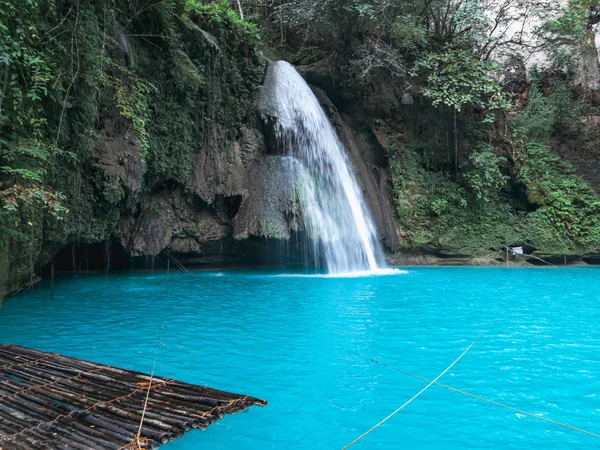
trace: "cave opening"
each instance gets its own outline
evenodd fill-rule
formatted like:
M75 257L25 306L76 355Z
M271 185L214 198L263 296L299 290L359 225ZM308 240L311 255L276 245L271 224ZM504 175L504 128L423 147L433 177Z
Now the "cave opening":
M53 264L56 272L93 272L111 270L127 270L132 268L131 259L129 254L117 240L112 239L106 241L95 243L75 243L64 246L59 250L51 261L42 270L43 275L49 273Z
M225 197L224 202L227 207L228 207L229 211L229 215L233 220L238 213L240 209L242 203L243 197L240 195L233 195L235 196Z

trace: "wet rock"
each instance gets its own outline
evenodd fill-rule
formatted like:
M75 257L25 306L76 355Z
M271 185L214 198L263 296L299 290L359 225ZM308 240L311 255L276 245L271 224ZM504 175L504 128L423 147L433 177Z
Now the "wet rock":
M341 93L336 81L332 68L331 60L327 59L308 65L297 66L297 70L309 85L313 86L317 86L325 92L331 98L335 100L340 97Z
M208 146L204 146L196 155L193 165L193 170L186 187L201 198L205 203L212 204L217 194L222 193L224 189L223 184L223 170L220 153L214 149Z
M186 190L195 194L208 204L212 204L218 196L224 196L245 195L248 189L248 172L247 167L251 166L254 160L261 157L265 152L264 138L258 129L243 126L240 130L240 138L234 142L226 141L219 146L206 144L196 155L193 165L193 170L186 184Z
M144 170L144 164L142 160L142 150L139 145L137 137L131 132L116 132L111 125L107 123L105 129L104 138L95 143L96 165L104 176L102 188L105 197L110 203L115 203L121 200L125 194L124 188L133 194L138 193L142 185Z
M203 205L194 204L193 199L187 198L182 188L154 193L147 197L143 203L138 218L130 214L120 220L118 233L120 242L127 251L133 256L149 255L154 256L158 255L164 250L168 248L178 252L191 252L198 251L203 243L221 239L231 234L231 225L221 218Z
M298 179L298 163L292 157L272 156L267 156L260 159L250 170L247 196L243 200L239 212L234 218L233 223L234 238L239 240L248 238L252 236L260 236L281 239L289 239L291 231L301 229L300 208L297 200L295 179Z

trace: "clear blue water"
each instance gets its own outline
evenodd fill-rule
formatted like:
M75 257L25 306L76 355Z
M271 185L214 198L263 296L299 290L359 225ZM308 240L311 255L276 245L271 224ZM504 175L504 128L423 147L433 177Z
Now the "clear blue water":
M204 432L194 431L163 448L167 450L218 449L340 449L419 391L426 383L401 374L353 353L357 352L432 379L442 371L481 333L476 345L441 381L460 389L600 434L600 270L589 268L517 269L491 268L408 268L407 274L353 279L282 276L268 272L242 271L179 273L146 273L60 277L56 284L56 299L51 299L47 283L5 301L0 311L0 343L14 343L114 365L150 372L157 354L157 374L267 399L270 405L227 417ZM574 449L598 447L597 439L549 424L433 386L413 403L359 443L352 449Z

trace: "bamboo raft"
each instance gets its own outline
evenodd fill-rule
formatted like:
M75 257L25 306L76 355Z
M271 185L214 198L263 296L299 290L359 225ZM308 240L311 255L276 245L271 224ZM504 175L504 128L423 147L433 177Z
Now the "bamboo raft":
M33 450L68 449L119 450L152 449L180 437L190 429L204 429L226 414L232 414L255 405L266 406L266 401L248 396L235 394L150 375L12 345L0 345L0 450Z

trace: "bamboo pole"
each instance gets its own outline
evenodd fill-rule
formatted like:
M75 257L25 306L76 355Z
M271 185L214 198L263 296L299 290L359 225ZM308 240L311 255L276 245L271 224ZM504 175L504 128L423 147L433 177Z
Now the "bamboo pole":
M254 398L175 381L141 373L37 351L12 345L0 345L0 447L4 450L29 450L45 448L48 442L55 448L114 450L153 448L182 436L184 432L194 428L203 429L225 415L255 405L265 406L266 402Z

